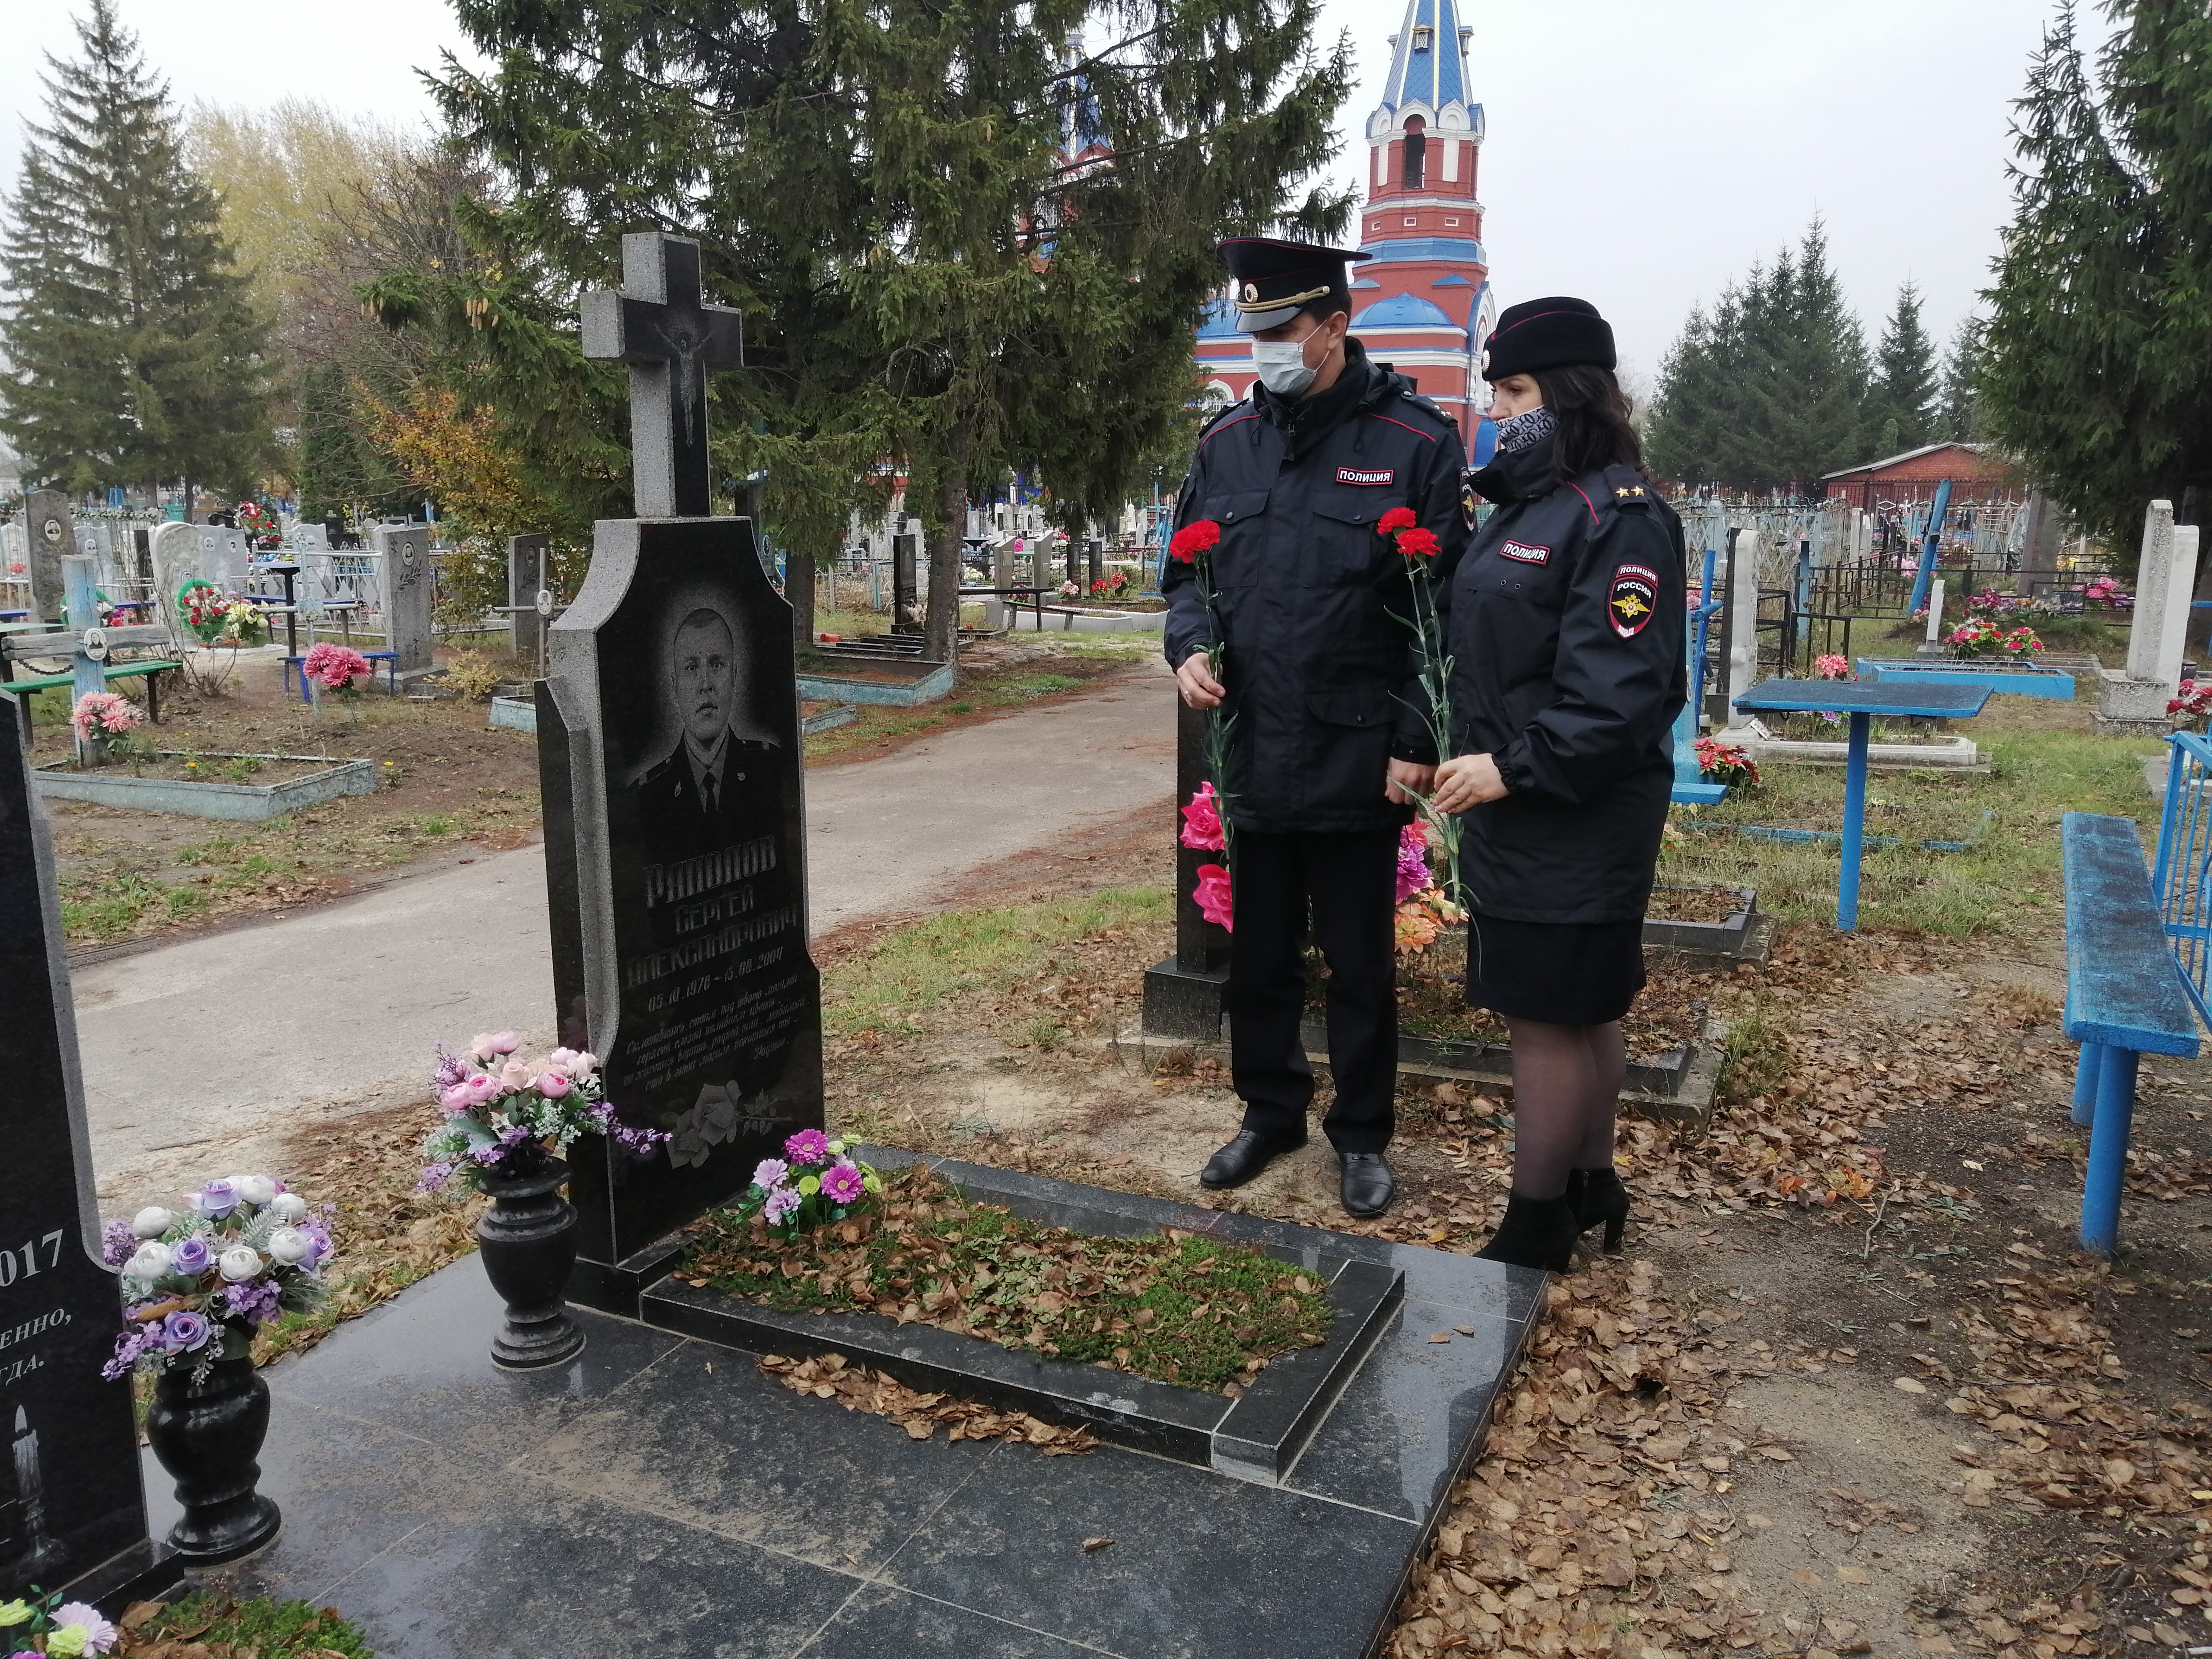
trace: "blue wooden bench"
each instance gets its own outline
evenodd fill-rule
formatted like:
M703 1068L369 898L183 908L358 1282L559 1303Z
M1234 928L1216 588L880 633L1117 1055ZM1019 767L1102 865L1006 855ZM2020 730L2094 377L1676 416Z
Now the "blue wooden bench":
M2072 1117L2092 1130L2079 1235L2086 1249L2108 1255L2115 1249L2140 1056L2146 1053L2194 1057L2199 1053L2198 1018L2169 946L2136 823L2128 818L2068 811L2062 824L2068 984L2063 1030L2081 1046Z

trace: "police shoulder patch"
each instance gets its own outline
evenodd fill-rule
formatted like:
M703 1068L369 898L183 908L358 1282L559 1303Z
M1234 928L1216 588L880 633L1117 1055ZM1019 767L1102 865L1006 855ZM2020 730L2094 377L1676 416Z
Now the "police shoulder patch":
M1460 497L1460 507L1463 526L1470 532L1476 527L1478 514L1479 497L1471 483L1463 482Z
M1632 638L1642 631L1655 613L1660 590L1658 574L1644 565L1625 562L1617 567L1611 581L1607 603L1608 617L1617 635L1623 640Z

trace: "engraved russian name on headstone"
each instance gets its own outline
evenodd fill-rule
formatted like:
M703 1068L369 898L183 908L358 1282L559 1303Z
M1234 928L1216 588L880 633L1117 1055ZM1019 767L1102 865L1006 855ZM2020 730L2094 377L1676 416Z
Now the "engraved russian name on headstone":
M429 556L429 532L427 526L377 526L373 532L374 548L380 554L386 586L385 601L388 647L396 653L394 670L400 679L426 672L432 667L432 626L434 582Z
M576 1144L569 1191L580 1216L576 1299L620 1308L636 1281L620 1264L748 1183L754 1164L798 1128L822 1124L819 976L807 950L801 755L790 608L764 575L750 520L694 517L601 521L586 585L550 632L550 676L538 686L538 733L561 1040L600 1055L609 1097L627 1122L672 1137L642 1159L598 1138ZM624 238L625 295L599 297L587 310L586 350L637 358L642 340L690 335L695 399L633 368L633 425L641 499L707 503L703 380L716 325L701 321L696 243L648 234ZM605 324L613 297L622 299L620 338Z
M0 1139L8 1148L7 1200L0 1205L0 1602L27 1595L33 1585L89 1600L131 1583L139 1592L165 1582L148 1534L129 1380L100 1379L118 1327L117 1281L98 1264L99 1225L50 843L23 756L0 744Z
M34 490L27 498L27 577L31 591L32 621L59 622L66 602L60 560L75 550L74 519L69 499L62 491Z

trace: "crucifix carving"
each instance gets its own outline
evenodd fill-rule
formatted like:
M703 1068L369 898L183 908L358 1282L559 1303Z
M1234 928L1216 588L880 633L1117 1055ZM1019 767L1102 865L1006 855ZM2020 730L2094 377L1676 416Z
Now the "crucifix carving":
M663 233L639 233L623 238L623 282L622 290L593 290L583 296L582 349L586 356L629 363L635 515L641 518L708 515L711 511L706 378L708 371L743 366L741 313L702 302L698 242Z

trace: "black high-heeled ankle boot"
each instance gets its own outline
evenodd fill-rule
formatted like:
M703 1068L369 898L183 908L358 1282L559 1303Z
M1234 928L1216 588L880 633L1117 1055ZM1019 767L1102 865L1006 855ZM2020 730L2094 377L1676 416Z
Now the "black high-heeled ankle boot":
M1504 1218L1489 1242L1474 1255L1480 1258L1534 1269L1565 1272L1571 1267L1572 1250L1581 1231L1574 1210L1566 1198L1535 1199L1510 1194Z
M1566 1198L1573 1210L1581 1231L1605 1224L1603 1250L1607 1254L1620 1254L1625 1228L1632 1212L1629 1196L1614 1168L1608 1166L1596 1170L1577 1170L1570 1172Z

